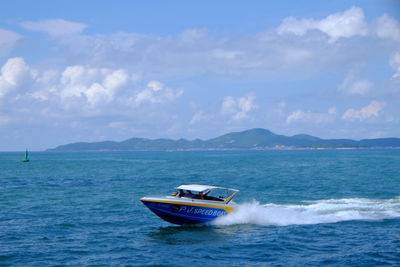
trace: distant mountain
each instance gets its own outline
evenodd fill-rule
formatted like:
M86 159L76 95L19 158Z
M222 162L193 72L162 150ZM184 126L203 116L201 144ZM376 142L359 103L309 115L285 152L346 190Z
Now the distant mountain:
M120 142L111 141L95 142L82 142L62 145L47 151L127 151L138 150L155 151L178 150L237 150L242 149L246 150L263 149L320 148L370 148L374 147L381 148L400 148L400 138L390 138L364 139L359 141L348 139L324 139L304 134L300 134L292 136L288 136L275 134L265 129L257 128L239 132L233 132L212 139L206 140L197 139L193 140L181 139L176 140L166 139L133 138Z

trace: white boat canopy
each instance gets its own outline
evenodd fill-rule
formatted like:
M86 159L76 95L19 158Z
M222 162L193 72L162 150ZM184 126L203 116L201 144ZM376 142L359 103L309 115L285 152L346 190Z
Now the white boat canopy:
M206 185L192 184L188 184L190 185L180 185L177 189L187 190L199 192L210 191L217 189L221 189L233 191L237 192L240 190L235 189L222 187Z

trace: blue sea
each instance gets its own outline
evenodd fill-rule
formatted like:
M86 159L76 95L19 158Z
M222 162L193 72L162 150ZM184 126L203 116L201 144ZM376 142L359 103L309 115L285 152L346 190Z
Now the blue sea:
M29 163L22 163L23 153L0 153L0 266L235 266L400 266L400 150L283 150L279 151L126 152L77 153L33 152ZM138 199L146 195L170 194L177 185L190 183L207 184L241 189L235 200L240 205L237 211L221 218L209 225L195 226L176 226L163 221L148 210Z

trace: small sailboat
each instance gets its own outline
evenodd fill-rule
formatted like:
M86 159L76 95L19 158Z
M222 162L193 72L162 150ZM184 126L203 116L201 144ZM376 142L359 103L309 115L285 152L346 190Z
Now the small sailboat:
M28 152L26 148L25 156L23 160L21 161L24 162L29 162L30 161L28 156Z

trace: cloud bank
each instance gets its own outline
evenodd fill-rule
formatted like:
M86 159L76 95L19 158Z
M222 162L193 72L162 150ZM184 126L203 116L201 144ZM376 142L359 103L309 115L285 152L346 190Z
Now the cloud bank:
M397 101L400 97L399 85L400 69L400 25L397 19L386 14L368 19L361 7L353 7L321 18L286 17L275 27L259 32L245 35L235 34L219 35L204 28L188 29L180 33L167 35L141 34L132 32L90 33L90 24L57 18L23 22L19 24L25 31L25 35L10 30L0 29L0 124L11 129L25 124L47 127L60 127L63 131L93 126L100 132L113 129L102 137L114 139L114 132L126 138L136 134L151 137L167 136L174 137L210 137L225 131L256 127L263 127L286 134L306 132L324 137L332 137L339 132L348 137L359 137L369 131L365 125L379 125L382 133L400 134ZM48 46L41 59L11 55L21 40L27 41L38 38ZM49 37L43 41L43 33Z

